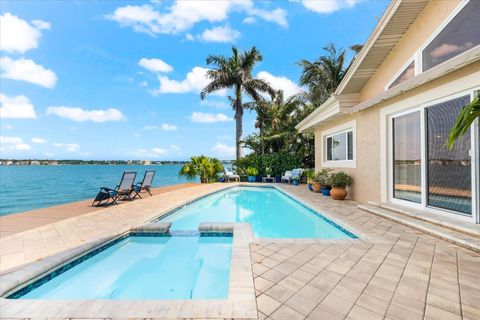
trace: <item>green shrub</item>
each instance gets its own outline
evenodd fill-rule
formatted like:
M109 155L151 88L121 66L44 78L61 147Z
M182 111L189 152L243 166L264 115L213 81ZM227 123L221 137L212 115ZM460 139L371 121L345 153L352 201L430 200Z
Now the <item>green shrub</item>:
M322 184L324 186L330 186L330 183L331 173L333 170L329 168L323 168L317 173L318 177L318 182Z
M249 167L253 167L257 169L259 175L267 175L280 176L284 174L286 170L291 170L295 168L300 168L302 165L301 157L298 155L294 155L287 153L274 153L272 154L259 155L255 154L250 154L241 159L234 162L236 169L238 174L242 175L246 175L245 170ZM266 168L270 168L271 172L269 174L269 170Z
M339 172L332 173L330 176L330 186L335 187L346 187L352 185L353 181L353 178L347 173L343 171L339 171Z
M245 171L246 175L249 176L257 176L258 174L258 170L254 167L247 167Z

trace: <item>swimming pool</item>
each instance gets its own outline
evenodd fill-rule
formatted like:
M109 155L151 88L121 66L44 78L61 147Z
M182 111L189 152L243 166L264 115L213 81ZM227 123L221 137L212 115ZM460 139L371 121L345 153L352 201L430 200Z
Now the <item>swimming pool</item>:
M185 299L224 299L228 298L232 244L232 236L158 236L134 234L108 245L102 250L92 256L88 256L74 262L74 266L60 272L50 274L18 292L8 298L33 299Z
M356 238L355 235L316 212L304 206L284 193L272 187L233 187L200 199L183 207L160 220L172 222L171 230L196 230L201 222L245 222L251 224L255 237L264 238L318 238L333 239Z

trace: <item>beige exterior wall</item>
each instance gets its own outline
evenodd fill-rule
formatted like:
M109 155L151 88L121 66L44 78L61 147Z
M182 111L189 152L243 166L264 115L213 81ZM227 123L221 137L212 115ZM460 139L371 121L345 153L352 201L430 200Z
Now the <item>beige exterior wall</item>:
M424 85L418 87L408 92L360 112L344 116L337 120L315 128L315 170L321 170L324 157L324 149L322 136L325 132L352 120L356 120L356 145L355 150L356 168L335 168L335 170L342 170L350 173L355 181L349 193L352 199L362 202L371 201L381 201L385 187L381 181L384 176L386 154L382 154L382 145L381 141L386 139L385 125L386 119L381 117L381 112L391 107L407 109L438 99L448 96L476 87L480 87L480 61Z
M428 39L456 8L460 4L461 0L438 0L434 1L430 1L385 60L380 67L368 82L360 93L360 102L364 101L377 95L383 92L386 85L404 66L414 55L415 53Z

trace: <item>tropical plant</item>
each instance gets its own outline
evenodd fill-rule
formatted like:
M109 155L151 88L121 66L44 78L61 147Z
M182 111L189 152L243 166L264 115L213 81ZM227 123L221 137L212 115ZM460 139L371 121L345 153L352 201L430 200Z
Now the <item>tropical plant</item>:
M300 176L296 175L294 176L292 176L291 179L295 181L299 181L300 180Z
M331 173L333 170L329 168L323 168L317 173L318 177L318 182L322 184L324 186L330 186L330 181Z
M312 62L305 59L299 61L297 64L303 68L299 83L301 86L305 86L308 90L304 94L304 98L314 105L319 106L331 96L342 80L346 71L345 51L337 48L332 42L323 48L327 54L320 57L316 60Z
M307 183L312 183L313 181L313 179L315 175L315 171L312 169L307 169L304 171L304 175L305 173Z
M329 181L329 185L332 187L341 187L343 188L349 186L353 183L353 178L347 173L343 171L339 171L331 174L330 177Z
M191 161L183 165L180 171L179 170L179 174L188 178L186 179L192 180L199 176L201 183L206 183L215 182L217 178L218 173L223 172L223 167L219 160L215 158L210 158L203 156L197 156L191 157Z
M258 169L254 167L249 167L245 169L245 172L247 176L257 176L258 174Z
M478 118L480 119L480 93L472 102L464 106L460 112L454 125L451 130L446 142L447 146L451 151L457 139L465 135L474 121Z
M265 173L268 177L269 176L272 174L272 169L270 167L266 167L265 169Z
M242 146L243 122L244 104L242 104L242 94L244 93L254 101L259 101L263 100L261 93L268 93L273 99L275 92L267 82L261 79L253 78L252 71L256 63L262 61L263 58L259 51L254 47L247 51L239 53L237 47L232 47L232 56L228 58L220 55L211 55L207 57L206 61L208 65L213 66L213 69L207 71L207 76L211 82L201 91L200 96L202 100L209 94L224 89L233 89L234 93L233 104L233 108L235 112L236 128L236 160L242 158Z

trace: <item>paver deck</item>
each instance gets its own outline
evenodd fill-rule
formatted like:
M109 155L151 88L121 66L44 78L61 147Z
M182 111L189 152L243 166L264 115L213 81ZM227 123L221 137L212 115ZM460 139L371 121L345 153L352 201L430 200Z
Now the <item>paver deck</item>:
M89 199L87 200L79 201L55 206L33 210L21 213L0 216L0 238L17 233L38 227L91 212L101 210L103 207L93 207L91 206L93 199ZM157 195L175 190L198 185L198 183L186 183L155 188L152 189L152 194ZM119 201L120 205L126 203L122 201ZM145 193L146 198L150 196Z
M309 239L255 239L250 246L258 313L260 319L406 319L480 319L480 254L406 226L363 211L353 201L334 201L306 190L305 186L276 185L281 189L360 236L360 240L340 241ZM173 191L147 199L97 211L5 237L0 238L0 270L5 271L29 262L106 235L120 232L190 200L233 184L212 184Z

